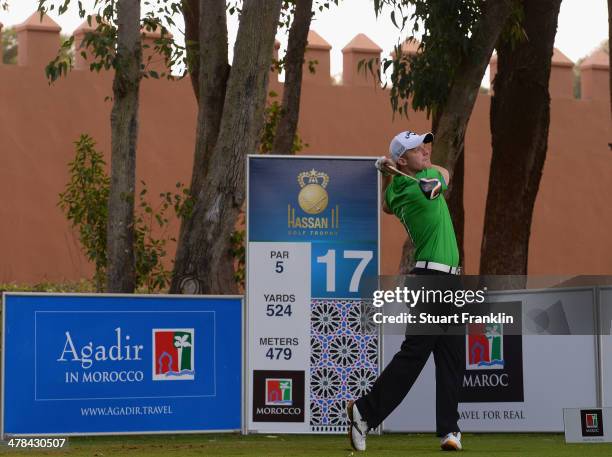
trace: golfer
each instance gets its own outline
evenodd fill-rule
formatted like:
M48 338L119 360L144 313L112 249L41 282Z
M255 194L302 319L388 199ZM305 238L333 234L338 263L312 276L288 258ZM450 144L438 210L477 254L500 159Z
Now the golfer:
M449 172L443 168L431 164L429 143L433 141L432 133L420 134L408 131L395 135L390 144L390 157L382 157L376 161L376 168L384 174L382 188L383 210L398 217L411 237L415 251L416 266L410 273L416 275L455 275L459 273L459 254L453 226L447 205L442 194L449 184ZM433 335L406 335L399 351L383 371L368 394L354 402L348 402L347 411L350 424L349 433L352 447L360 452L365 450L367 432L380 424L402 401L413 385L433 351L436 368L436 426L442 450L461 450L461 435L458 425L458 397L465 359L465 337L461 335L450 335L441 330Z

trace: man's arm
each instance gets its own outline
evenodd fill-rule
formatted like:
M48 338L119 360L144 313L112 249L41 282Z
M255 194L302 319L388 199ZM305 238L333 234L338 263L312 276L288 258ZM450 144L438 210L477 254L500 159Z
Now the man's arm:
M389 184L391 183L392 177L391 175L382 174L382 187L381 194L382 204L382 208L384 212L389 214L393 214L393 212L388 207L386 203L386 197L385 199L386 190Z
M449 171L441 166L435 165L432 164L431 168L435 169L441 173L444 179L447 186L448 186L450 182L450 178Z
M395 166L395 164L389 157L381 156L376 160L375 167L381 172L382 176L382 185L381 192L382 208L384 212L390 214L394 214L391 210L387 205L385 196L387 188L391 182L394 173L388 170L387 166Z

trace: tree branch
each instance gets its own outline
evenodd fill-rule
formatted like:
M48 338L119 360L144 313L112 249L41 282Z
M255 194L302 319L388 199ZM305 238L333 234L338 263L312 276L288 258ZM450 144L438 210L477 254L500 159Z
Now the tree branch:
M280 119L277 128L272 150L272 154L292 154L299 116L302 78L305 50L307 43L307 37L312 17L312 0L296 0L296 7L293 21L289 33L287 53L285 59L285 79Z
M463 149L466 129L477 97L481 82L498 38L510 14L512 7L512 0L489 0L484 2L482 18L470 42L470 47L469 51L458 68L450 90L438 128L438 133L434 140L432 161L452 170L460 152Z
M200 0L182 0L182 7L185 26L185 45L187 56L187 69L190 75L193 89L196 97L199 101L199 68L200 64L199 55L199 42Z

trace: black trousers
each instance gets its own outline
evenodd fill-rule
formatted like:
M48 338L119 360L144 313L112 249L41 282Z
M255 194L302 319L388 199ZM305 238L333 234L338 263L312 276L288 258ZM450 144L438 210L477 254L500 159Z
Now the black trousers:
M439 437L448 433L460 431L458 425L458 399L465 366L465 336L460 334L449 334L443 333L432 335L407 335L399 350L375 382L370 392L355 403L370 428L375 428L402 402L421 372L432 352L434 356L436 387L436 430ZM439 274L434 271L422 269L414 269L411 274Z

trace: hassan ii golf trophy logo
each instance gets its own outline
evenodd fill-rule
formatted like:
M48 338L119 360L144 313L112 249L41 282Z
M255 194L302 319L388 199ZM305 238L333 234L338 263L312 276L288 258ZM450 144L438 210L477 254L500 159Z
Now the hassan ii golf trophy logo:
M301 189L297 198L299 207L307 216L296 215L296 209L290 204L288 204L288 229L297 229L335 230L339 228L339 205L335 205L331 210L323 215L319 215L328 209L329 200L329 196L326 188L330 180L329 176L323 172L314 169L299 173L297 177L297 181Z
M153 381L194 380L195 375L194 358L194 328L189 329L153 329Z

